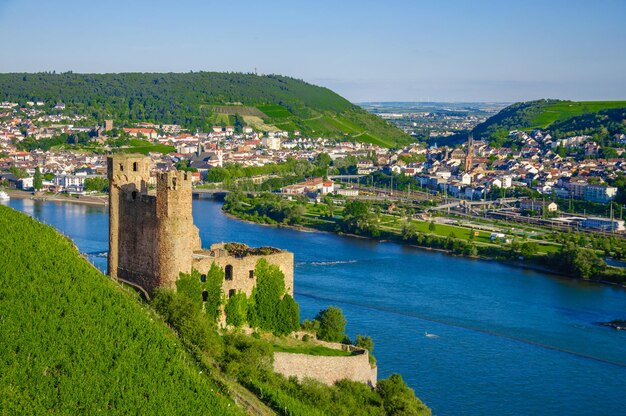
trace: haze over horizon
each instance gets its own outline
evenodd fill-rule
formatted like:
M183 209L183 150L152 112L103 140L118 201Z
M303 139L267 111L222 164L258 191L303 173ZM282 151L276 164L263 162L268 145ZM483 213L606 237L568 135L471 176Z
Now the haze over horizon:
M580 0L527 1L523 3L448 0L440 2L408 1L377 2L361 1L300 3L239 1L235 4L220 2L180 1L176 2L154 1L123 2L116 0L95 4L71 0L58 2L5 0L0 3L0 24L5 35L0 40L5 56L0 62L0 72L147 72L229 71L287 75L329 88L354 102L410 101L453 102L510 102L543 98L582 100L626 100L626 33L623 29L626 1L614 0L593 3Z

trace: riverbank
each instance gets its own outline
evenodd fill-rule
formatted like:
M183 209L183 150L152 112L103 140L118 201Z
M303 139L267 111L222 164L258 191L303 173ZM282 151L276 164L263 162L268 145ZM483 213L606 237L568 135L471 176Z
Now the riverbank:
M28 199L38 201L61 202L77 203L82 204L104 206L108 206L108 196L82 195L52 194L35 194L31 192L8 189L4 191L12 198L23 199Z
M469 254L444 248L419 245L414 242L407 240L396 234L386 231L382 231L379 237L352 234L339 231L330 231L327 229L318 229L312 224L309 226L281 224L270 224L242 218L237 215L222 209L225 216L232 219L250 224L254 224L276 228L287 228L295 231L306 232L331 233L336 235L369 240L376 241L380 243L391 242L427 251L432 251L439 252L454 257L459 257L490 262L494 262L520 269L531 270L568 279L621 287L626 289L626 283L622 281L615 281L598 278L583 279L567 273L560 269L548 267L542 264L536 264L545 261L545 255L539 256L535 255L531 257L534 261L525 261L518 256L515 258L510 258L506 257L507 252L504 248L497 247L498 256L490 256L482 254L474 255ZM494 247L490 247L487 251L494 251Z

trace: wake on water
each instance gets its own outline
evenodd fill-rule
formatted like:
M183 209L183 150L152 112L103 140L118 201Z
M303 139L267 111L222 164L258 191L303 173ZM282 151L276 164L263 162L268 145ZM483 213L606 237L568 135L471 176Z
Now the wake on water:
M303 262L299 262L295 265L298 266L309 265L318 266L336 265L341 264L350 264L357 263L357 260L344 260L342 261L319 261Z

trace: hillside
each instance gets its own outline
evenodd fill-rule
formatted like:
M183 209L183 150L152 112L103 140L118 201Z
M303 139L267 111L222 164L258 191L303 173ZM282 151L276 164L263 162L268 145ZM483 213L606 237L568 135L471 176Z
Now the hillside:
M472 132L476 138L502 139L510 130L532 130L537 128L551 131L557 137L577 134L602 135L609 135L624 131L624 125L621 121L625 118L626 110L626 101L590 101L582 102L551 100L534 101L517 103L507 107L474 128Z
M0 414L94 414L101 412L120 414L236 414L240 413L185 351L172 331L147 309L81 258L71 243L49 227L9 208L0 205L0 339L0 359L2 366L0 373Z
M382 119L369 113L326 88L315 86L297 79L276 75L258 76L253 74L200 72L183 73L61 74L45 73L28 74L24 73L0 74L0 100L16 101L23 104L30 100L43 100L49 108L60 102L66 103L69 112L89 115L99 122L107 118L113 118L118 126L139 121L163 124L178 124L186 128L208 131L212 125L248 125L264 131L281 130L292 131L299 130L302 135L316 137L320 136L374 143L388 148L412 142L412 138Z

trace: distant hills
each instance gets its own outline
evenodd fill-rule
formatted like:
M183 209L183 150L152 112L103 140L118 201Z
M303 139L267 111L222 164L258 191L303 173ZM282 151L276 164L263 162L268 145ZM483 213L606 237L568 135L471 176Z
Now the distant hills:
M178 124L187 129L208 131L212 125L249 125L260 130L300 131L303 136L333 138L372 143L387 147L398 147L413 141L411 137L382 119L369 113L330 90L288 77L276 75L257 76L253 74L202 72L184 73L128 73L114 74L36 73L18 73L0 74L0 101L10 100L22 103L40 100L51 106L58 102L66 103L67 111L88 115L99 121L112 117L117 123L151 122L161 124Z
M559 138L572 135L586 134L601 139L607 136L626 131L625 119L626 121L626 101L584 101L538 100L534 101L516 103L507 107L474 128L472 132L475 138L485 138L497 143L503 140L511 130L520 130L529 131L535 129L549 130L554 137Z

